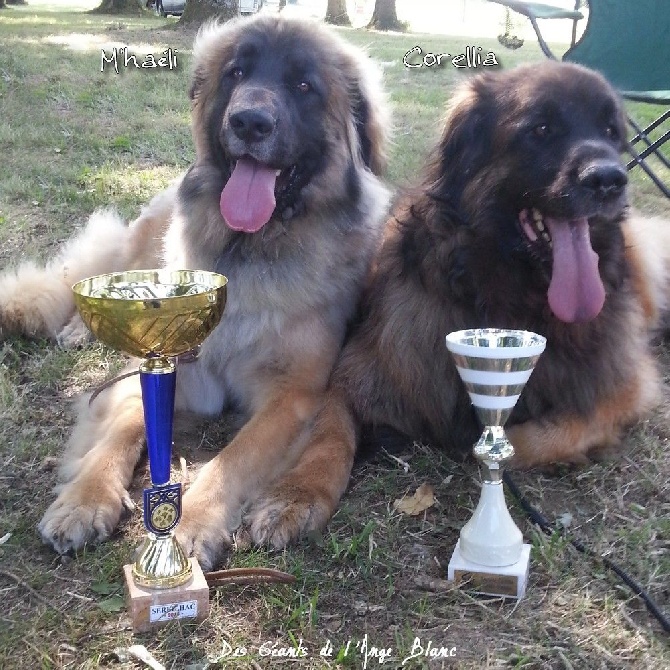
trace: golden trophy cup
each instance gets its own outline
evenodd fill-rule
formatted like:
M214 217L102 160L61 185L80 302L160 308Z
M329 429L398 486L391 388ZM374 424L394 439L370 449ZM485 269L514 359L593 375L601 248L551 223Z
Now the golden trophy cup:
M225 307L228 280L220 274L203 271L140 270L114 274L100 275L80 281L73 288L76 304L83 321L97 339L117 350L144 359L139 368L146 430L147 447L152 487L144 490L144 523L148 532L134 564L124 566L129 608L135 631L140 632L177 618L203 620L209 613L209 597L207 583L196 560L188 558L174 536L181 514L181 483L170 484L170 471L177 357L197 348L220 321Z
M474 445L474 454L485 467L480 500L471 518L463 528L448 567L448 578L456 583L467 581L477 592L521 598L525 593L529 568L530 545L524 544L522 534L509 513L503 491L502 464L513 456L515 450L505 434L504 425L511 414L546 345L545 337L527 331L486 328L452 332L446 338L447 347L453 356L456 367L484 429L479 441Z

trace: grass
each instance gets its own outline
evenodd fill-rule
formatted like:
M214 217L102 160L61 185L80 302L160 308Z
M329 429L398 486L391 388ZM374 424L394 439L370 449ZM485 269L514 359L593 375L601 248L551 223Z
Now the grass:
M291 663L302 668L400 667L413 668L668 668L670 661L667 638L637 598L599 563L576 552L558 531L548 537L538 532L512 502L512 511L533 551L528 595L518 603L471 596L442 582L452 548L478 497L476 466L456 463L418 444L399 455L410 467L383 453L358 465L343 504L325 532L285 551L254 550L231 556L230 566L272 566L297 575L293 586L220 588L211 592L212 614L201 626L173 624L156 633L133 637L122 601L121 564L127 562L142 531L138 513L127 520L108 543L61 558L42 545L34 528L52 497L53 465L73 422L72 399L118 370L120 358L97 344L80 351L64 351L44 343L16 340L0 344L0 592L0 668L138 668L123 649L141 643L168 668L280 667ZM5 9L0 15L0 266L7 267L31 256L45 257L84 223L92 209L113 204L127 217L187 167L193 156L188 120L187 83L192 34L176 30L172 19L103 17L48 5ZM562 518L576 537L627 569L666 610L670 569L670 468L667 400L657 414L627 435L625 455L613 462L553 474L527 473L515 477L528 498L550 519ZM510 53L491 39L416 35L386 35L343 29L344 37L366 48L381 65L394 110L395 128L389 179L396 186L413 182L439 132L443 106L464 74L450 67L408 70L400 64L404 53L417 44L426 52L459 54L470 44L495 52L505 67L543 58L534 43ZM100 73L100 46L110 42L126 44L139 54L177 48L181 65L176 71ZM438 502L419 517L405 517L395 510L392 502L426 482L433 486ZM217 448L226 425L207 426L199 436L177 439L177 450L191 460ZM633 173L634 205L646 212L670 215L670 205L641 174ZM670 371L667 348L658 346L664 370Z

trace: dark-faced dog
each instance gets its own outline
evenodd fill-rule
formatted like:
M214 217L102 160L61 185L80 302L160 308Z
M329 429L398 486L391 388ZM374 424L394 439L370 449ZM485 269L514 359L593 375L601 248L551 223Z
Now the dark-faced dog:
M526 467L557 462L583 462L596 451L618 444L623 429L644 414L657 401L658 373L648 345L650 328L663 308L668 251L668 224L630 221L628 209L627 174L619 156L626 146L625 118L619 98L602 77L577 65L546 63L472 78L452 100L442 136L425 170L421 186L400 206L389 221L374 278L366 290L356 325L336 365L327 402L306 450L314 455L312 469L330 468L333 478L317 497L295 477L292 501L272 500L275 526L252 518L253 538L281 544L291 523L304 529L323 522L334 510L347 481L361 429L388 426L405 435L462 454L469 452L482 431L446 346L444 336L455 330L484 327L530 330L547 337L547 346L506 427L516 450L515 465Z

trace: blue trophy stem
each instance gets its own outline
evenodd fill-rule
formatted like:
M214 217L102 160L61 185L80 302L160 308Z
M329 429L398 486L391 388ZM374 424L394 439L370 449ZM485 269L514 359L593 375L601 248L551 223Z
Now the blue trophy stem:
M140 367L140 376L146 431L147 446L151 478L153 486L161 486L169 483L172 445L173 421L176 378L176 367L173 361L166 357L154 357L144 361Z
M149 533L132 568L133 579L137 585L148 588L165 589L184 584L192 577L191 563L176 539L173 532L181 517L181 483L170 484L170 474L173 420L176 380L176 367L174 361L167 357L158 356L146 359L140 366L140 378L146 430L146 436L152 487L144 490L144 523Z

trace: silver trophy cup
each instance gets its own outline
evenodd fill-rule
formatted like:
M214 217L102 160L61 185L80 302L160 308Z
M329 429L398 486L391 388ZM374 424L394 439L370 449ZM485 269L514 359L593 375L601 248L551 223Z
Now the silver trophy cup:
M479 418L484 426L482 435L474 447L474 453L484 466L484 471L481 497L472 517L461 531L457 551L466 562L495 569L514 565L524 558L523 536L510 515L505 502L502 484L502 464L514 455L514 448L507 438L503 427L510 415L546 344L546 339L534 333L518 330L484 329L472 329L450 333L446 339L447 347L454 357L457 369Z

